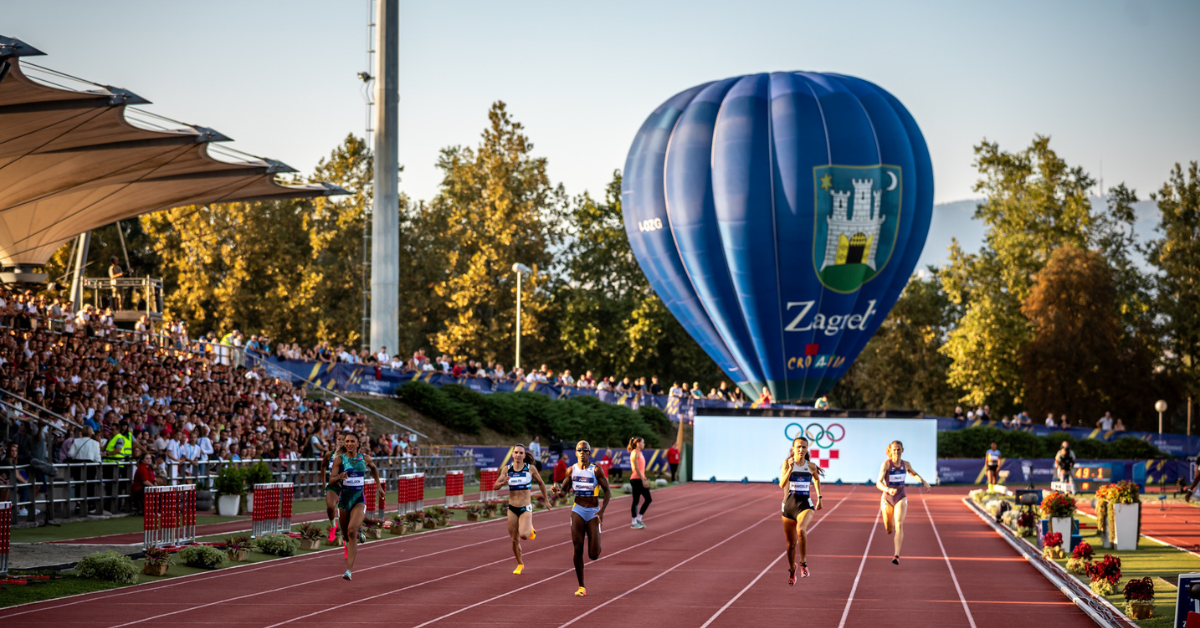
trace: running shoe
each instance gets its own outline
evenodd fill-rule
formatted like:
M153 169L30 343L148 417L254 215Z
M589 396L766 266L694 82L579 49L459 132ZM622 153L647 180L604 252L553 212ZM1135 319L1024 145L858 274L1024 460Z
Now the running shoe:
M345 571L343 575L343 579L348 581L352 580L352 577L351 572L349 569Z
M806 564L802 562L800 565L800 577L805 578L809 577L810 573Z
M335 523L329 527L329 537L328 541L332 544L335 540L337 527L337 523Z
M796 566L794 562L789 571L789 576L788 583L790 586L794 586L796 582Z
M898 555L896 556L894 556L891 562L895 565L899 565L899 559Z
M360 528L358 532L358 542L361 544L366 542L366 536L364 531Z
M531 528L530 537L529 535L529 540L534 540L536 537L536 530Z
M519 564L513 572L514 575L521 575L521 574L523 570L524 566L523 564Z
M646 526L641 522L636 520L634 520L631 525L632 530L633 529L645 529Z
M586 591L585 587L582 586L581 585L575 593L575 596L579 597L583 597L586 596Z

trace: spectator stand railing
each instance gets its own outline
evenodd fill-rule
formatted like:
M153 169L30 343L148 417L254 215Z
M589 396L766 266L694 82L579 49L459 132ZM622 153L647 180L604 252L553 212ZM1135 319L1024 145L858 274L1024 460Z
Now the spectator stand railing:
M136 320L138 316L143 315L161 320L163 309L163 280L144 277L121 277L116 279L104 278L83 278L83 289L92 291L91 303L99 307L103 304L114 309L114 319L121 321ZM115 302L113 298L117 294L121 295L120 303ZM136 301L137 307L132 307Z
M480 501L494 500L498 498L498 491L492 488L499 477L499 468L485 468L480 470Z
M196 518L196 486L191 484L178 486L149 486L145 488L143 521L144 539L144 547L172 547L190 543L195 540Z
M0 502L0 577L8 573L13 505L11 502Z
M294 489L293 484L288 482L254 484L254 509L252 513L252 539L265 534L285 533L291 531L291 523Z

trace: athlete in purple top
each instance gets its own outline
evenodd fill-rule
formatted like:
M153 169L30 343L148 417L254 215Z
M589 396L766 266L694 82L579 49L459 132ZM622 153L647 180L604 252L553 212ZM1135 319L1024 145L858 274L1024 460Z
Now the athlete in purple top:
M906 477L910 474L921 482L928 492L929 484L915 472L909 462L902 460L903 446L900 441L893 441L887 448L888 457L883 464L875 486L883 492L881 502L882 516L887 533L892 534L895 530L894 546L895 552L892 563L898 565L903 537L903 523L906 515L907 503L905 488Z

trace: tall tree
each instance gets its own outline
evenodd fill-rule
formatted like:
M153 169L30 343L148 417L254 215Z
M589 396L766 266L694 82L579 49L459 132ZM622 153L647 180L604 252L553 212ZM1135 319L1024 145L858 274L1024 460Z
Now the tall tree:
M1068 243L1055 250L1047 264L1036 276L1034 287L1024 302L1022 311L1028 319L1034 336L1024 347L1022 365L1027 406L1036 415L1049 412L1066 413L1077 425L1083 420L1085 425L1112 408L1113 396L1125 368L1119 369L1123 333L1116 280L1112 269L1102 254Z
M593 369L601 374L633 377L657 375L664 381L700 382L708 388L715 385L724 375L664 306L645 278L629 246L621 209L621 172L615 171L601 203L585 192L572 201L565 266L567 282L558 291L555 302L561 313L556 318L557 333L572 369Z
M947 377L951 360L939 350L961 313L942 290L941 282L935 273L927 278L914 276L909 282L886 319L831 394L835 405L845 407L911 409L946 415L953 411L962 392L949 385Z
M439 349L455 355L505 360L513 355L515 341L516 291L515 263L525 264L534 272L522 280L522 340L527 364L545 355L547 316L554 280L554 249L560 244L565 194L562 188L553 186L546 172L546 159L532 156L533 146L520 123L511 118L504 102L495 102L489 112L489 123L477 148L453 147L442 150L437 166L444 173L439 192L429 204L421 221L429 229L427 237L439 255L438 265L443 271L441 277L435 277L434 293L445 303L446 322L434 339Z
M1165 364L1169 373L1179 380L1190 397L1200 395L1200 315L1200 172L1197 162L1192 161L1186 171L1177 162L1171 172L1168 180L1157 193L1151 194L1161 214L1157 232L1161 237L1149 242L1145 250L1148 260L1158 272L1154 279L1156 296L1154 309L1162 318Z
M1010 410L1025 397L1020 366L1022 348L1034 335L1020 308L1032 289L1034 276L1043 267L1056 247L1069 243L1085 247L1093 218L1087 192L1094 182L1080 167L1071 167L1049 147L1049 137L1037 136L1028 148L1012 153L1001 150L998 144L986 141L975 147L975 165L981 176L974 189L985 194L985 202L977 207L975 217L987 225L984 246L978 255L968 255L955 242L949 264L942 276L944 289L953 303L964 307L964 315L941 350L952 359L948 383L965 391L963 400L975 404L990 403L1003 411Z

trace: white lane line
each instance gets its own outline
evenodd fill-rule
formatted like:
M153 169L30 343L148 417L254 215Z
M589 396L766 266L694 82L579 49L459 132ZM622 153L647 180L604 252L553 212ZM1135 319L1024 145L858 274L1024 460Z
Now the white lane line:
M868 557L872 540L878 526L882 510L877 510L875 520L861 561L850 593L847 600L838 628L844 628L852 602L856 592L867 557Z
M544 583L567 574L574 573L574 569L572 568L533 583L446 614L418 625L413 628L421 628L482 605L490 603L507 596ZM701 524L721 516L727 516L727 512L723 511L679 528L621 550L603 556L592 563L597 562L661 539ZM758 497L737 506L742 507L764 498ZM274 628L281 624L277 624L266 628Z
M786 555L786 551L774 560L765 568L747 585L705 622L700 628L706 628L743 595L748 590L755 584ZM844 497L818 521L812 525L809 531L811 533L833 513L854 491L854 487L852 487L850 492Z
M973 616L966 601L948 555L946 551L927 503L927 499L922 497L921 501L926 511L936 538L955 586L957 592L971 627L976 628Z

